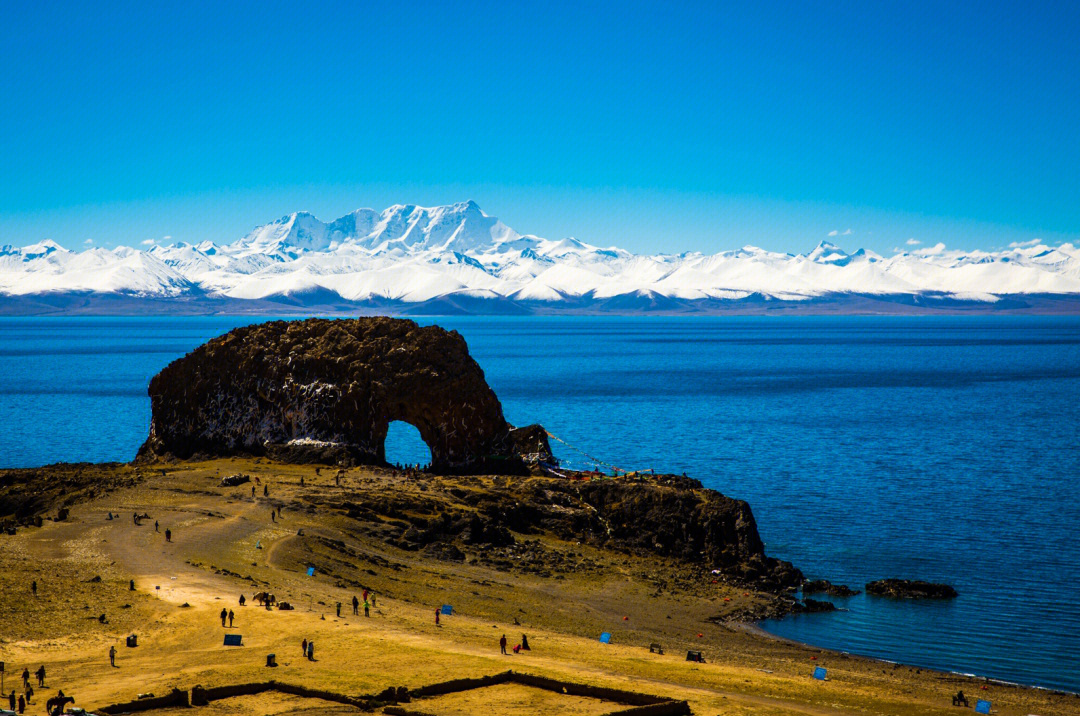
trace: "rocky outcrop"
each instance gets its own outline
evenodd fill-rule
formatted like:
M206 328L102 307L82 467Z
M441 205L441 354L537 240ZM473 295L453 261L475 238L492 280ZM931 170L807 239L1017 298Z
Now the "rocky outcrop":
M870 595L901 599L952 599L958 596L957 591L949 585L916 580L884 579L865 584L866 593Z
M749 504L703 488L698 481L678 476L662 475L647 479L607 479L580 481L538 476L519 480L497 478L434 478L423 476L343 501L334 494L313 493L304 497L319 512L339 511L356 521L360 530L397 547L460 561L468 553L483 563L541 574L553 574L566 569L583 570L582 562L522 536L549 536L568 544L580 543L624 553L667 557L695 568L692 580L704 585L717 578L709 572L714 569L731 581L776 592L799 586L803 580L801 572L790 564L767 556Z
M431 451L433 470L450 473L489 472L516 473L524 471L524 456L551 460L546 434L538 425L516 431L505 421L500 404L460 334L406 320L378 317L362 319L278 321L244 327L212 340L173 363L152 379L149 388L152 411L150 434L139 452L139 460L204 456L267 455L280 461L385 464L384 443L390 422L400 420L415 426Z
M828 580L822 579L817 580L808 580L802 583L802 590L803 594L811 594L822 593L836 597L851 597L859 594L860 590L854 590L845 585L832 583Z

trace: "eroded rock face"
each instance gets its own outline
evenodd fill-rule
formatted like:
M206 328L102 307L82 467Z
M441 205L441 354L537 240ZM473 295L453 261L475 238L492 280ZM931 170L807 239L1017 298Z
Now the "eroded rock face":
M525 466L515 446L523 441L505 420L498 400L459 334L401 319L378 317L361 319L278 321L244 327L212 340L168 366L149 383L152 417L149 437L139 451L139 459L186 458L197 456L266 455L281 461L384 464L384 444L389 424L397 419L414 425L431 450L433 469L448 472L521 472ZM529 429L527 442L533 447L537 431Z

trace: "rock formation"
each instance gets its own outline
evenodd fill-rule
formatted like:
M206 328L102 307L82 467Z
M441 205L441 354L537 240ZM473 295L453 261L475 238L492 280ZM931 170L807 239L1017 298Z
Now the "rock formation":
M816 580L808 580L802 583L802 590L803 594L824 593L836 597L851 597L859 594L859 590L854 590L845 585L832 583L828 580L822 579Z
M525 471L525 455L534 460L553 461L544 431L536 425L516 431L504 420L501 405L459 334L405 320L380 317L362 319L278 321L244 327L212 340L168 366L149 383L152 411L149 437L139 451L139 460L203 456L266 455L281 461L385 464L384 443L390 422L400 420L415 426L431 451L433 470L449 473L491 472L514 473Z
M916 580L884 579L865 584L865 588L867 595L909 599L952 599L958 596L957 591L949 585Z

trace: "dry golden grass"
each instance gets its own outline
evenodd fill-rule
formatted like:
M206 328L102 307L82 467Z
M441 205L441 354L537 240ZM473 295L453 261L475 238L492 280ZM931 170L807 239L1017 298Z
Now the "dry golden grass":
M305 508L305 493L337 490L361 500L383 488L390 478L375 472L350 471L342 488L333 485L332 471L243 460L182 465L76 507L70 520L0 538L0 659L7 662L9 675L45 663L50 677L35 702L61 687L87 709L132 699L139 693L273 679L353 695L514 670L567 680L688 700L696 714L883 714L905 716L955 713L948 696L958 689L993 700L997 714L1080 714L1080 699L1036 690L993 686L986 692L969 680L783 643L743 630L704 623L732 600L757 598L719 586L708 596L663 592L639 578L640 561L573 546L604 565L603 571L551 579L497 571L470 563L443 564L355 534L345 517ZM520 686L415 703L417 709L433 713L480 713L491 716L525 713L595 713L587 698L550 707L528 701L556 696ZM352 709L271 694L220 701L201 711L226 714L343 713ZM270 522L268 501L250 495L250 486L217 488L220 476L242 471L269 481L273 504L286 506L284 522ZM264 588L295 604L296 611L268 611L236 601ZM379 601L370 618L350 614L354 583L374 587ZM136 528L129 517L135 510L148 512L175 535L171 544L148 523ZM499 655L498 638L505 632L512 646L527 632L532 650L518 655ZM304 575L308 562L333 557L336 577ZM316 537L343 540L352 555L326 555ZM434 608L452 602L458 613L434 625ZM687 647L703 649L709 664L684 662ZM814 665L828 666L831 680L822 684L808 677ZM315 662L301 658L300 642L306 638L316 642ZM235 629L222 629L218 614L223 607L236 613ZM242 633L244 647L223 647L224 633ZM601 631L613 632L614 644L602 645L595 640ZM663 642L666 656L647 652L650 641ZM140 646L128 650L122 637L135 632ZM118 648L117 668L108 666L108 646ZM29 580L38 577L39 598L29 597ZM267 653L277 654L278 669L264 667ZM86 617L106 613L107 625ZM337 601L345 605L340 619L334 615ZM127 591L127 579L135 579L137 592ZM109 510L127 517L106 521Z

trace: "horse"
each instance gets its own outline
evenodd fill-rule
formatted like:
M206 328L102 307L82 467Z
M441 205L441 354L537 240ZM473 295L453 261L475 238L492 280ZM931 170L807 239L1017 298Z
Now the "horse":
M64 709L67 704L76 702L74 698L69 696L57 696L49 699L46 703L46 709L49 716L58 716L64 712Z

